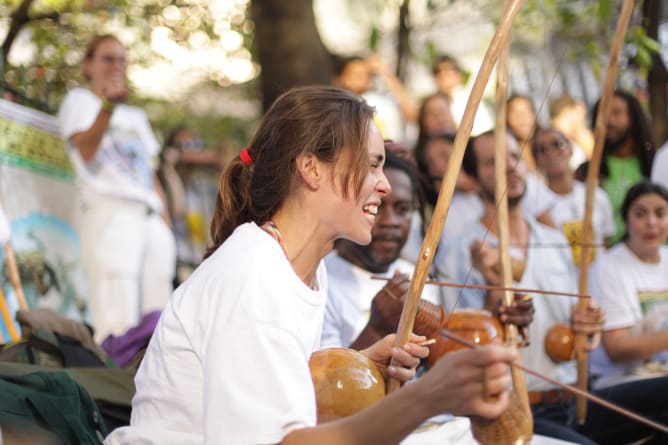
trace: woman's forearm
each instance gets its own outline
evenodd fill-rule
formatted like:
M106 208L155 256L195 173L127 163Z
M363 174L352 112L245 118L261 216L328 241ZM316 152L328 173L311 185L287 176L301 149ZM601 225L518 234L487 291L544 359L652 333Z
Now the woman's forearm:
M414 384L410 384L398 391L387 396L371 406L352 416L313 427L293 431L282 441L280 445L296 445L317 443L321 445L364 445L373 443L386 444L397 444L419 426L423 421L436 414L428 412L424 404L420 403L419 388Z
M603 344L610 359L614 362L629 362L645 360L663 351L668 349L668 330L664 330L649 334L633 335L630 328L624 328L604 332L603 337Z
M82 157L85 161L90 161L94 159L101 143L103 137L108 127L112 115L112 111L102 108L101 108L96 119L93 124L88 130L77 133L72 136L71 140L75 146L79 149Z

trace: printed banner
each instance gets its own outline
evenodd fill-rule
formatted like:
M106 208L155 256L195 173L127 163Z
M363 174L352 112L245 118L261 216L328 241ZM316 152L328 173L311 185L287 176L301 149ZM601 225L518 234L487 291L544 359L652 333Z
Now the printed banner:
M79 238L74 220L79 204L79 192L75 182L75 173L57 129L55 117L29 108L0 99L0 202L10 226L10 238L15 255L23 290L29 307L49 307L68 317L85 321L87 313L86 284L79 257ZM15 290L10 281L4 249L0 255L2 270L0 281L11 317L18 308ZM10 336L5 322L0 324L0 332L6 341Z

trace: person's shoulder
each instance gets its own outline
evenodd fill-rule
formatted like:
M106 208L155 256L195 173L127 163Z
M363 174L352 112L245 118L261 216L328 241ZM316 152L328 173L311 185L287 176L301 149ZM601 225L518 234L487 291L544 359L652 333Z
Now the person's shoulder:
M212 254L203 264L209 267L216 268L223 264L227 266L236 268L245 267L250 263L255 269L268 263L272 263L276 257L277 249L280 250L279 244L274 240L263 230L254 223L244 223L236 228L232 234Z
M601 267L606 270L613 268L617 268L621 266L619 265L625 264L634 259L634 255L632 253L628 248L624 242L620 242L607 250L604 255L601 259Z
M82 87L77 87L70 89L67 93L65 97L81 97L94 98L96 97L94 93L90 90Z
M81 106L83 101L90 102L96 102L100 100L90 90L83 88L79 87L75 87L67 92L60 106L59 110L60 112L63 108L75 106Z
M630 273L627 269L635 260L633 255L623 242L610 248L602 253L599 258L595 261L592 275L594 280L598 280L600 286L605 282L610 287L614 287Z
M659 251L660 256L662 261L664 261L668 262L668 245L662 245L664 246L660 246Z
M586 198L586 194L587 186L585 182L576 179L573 184L573 190L570 195L578 199L578 202L583 201L581 205L584 205L584 201ZM605 204L609 203L609 198L607 194L603 188L599 184L595 188L595 203L600 205L601 201Z
M285 261L284 256L277 242L253 223L245 223L235 229L231 236L199 265L178 291L190 295L208 296L215 299L217 295L226 295L226 298L232 298L248 286L264 286L268 281L280 286L276 280L283 280L286 274L281 272L280 261Z
M555 200L557 195L546 185L536 172L529 172L526 177L527 187L531 187L535 188L535 192L541 200L547 199L551 200Z
M668 164L668 141L660 147L656 152L654 159L655 164L659 162L663 164Z
M351 262L344 258L340 256L336 250L332 250L329 254L325 256L324 263L326 267L327 273L330 277L337 277L350 275L352 270L355 266Z
M346 264L351 264L346 260L337 254L339 253L335 249L330 252L324 257L324 261L327 266L328 270L333 269L341 265Z

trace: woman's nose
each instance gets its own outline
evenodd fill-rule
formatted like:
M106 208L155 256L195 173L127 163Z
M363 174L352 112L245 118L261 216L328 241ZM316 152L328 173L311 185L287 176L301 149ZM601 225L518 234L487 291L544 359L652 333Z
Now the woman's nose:
M385 172L382 172L378 182L376 188L381 194L386 195L390 193L391 191L391 187L388 180L384 173Z

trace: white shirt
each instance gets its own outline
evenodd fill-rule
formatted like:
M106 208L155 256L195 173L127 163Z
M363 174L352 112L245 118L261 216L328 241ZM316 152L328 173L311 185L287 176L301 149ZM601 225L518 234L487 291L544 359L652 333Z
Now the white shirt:
M526 176L526 192L522 199L522 204L525 214L535 218L547 211L555 204L556 194L550 190L538 175L532 172L528 172Z
M317 291L307 287L295 273L276 240L252 222L238 227L230 238L196 269L192 276L175 291L159 322L135 380L137 391L133 401L131 426L115 430L104 443L111 444L270 444L279 443L291 430L316 424L316 403L308 362L311 353L319 348L327 285L326 273L323 262L317 270Z
M579 166L588 160L585 152L581 145L574 141L570 140L572 148L572 153L571 157L569 161L569 167L572 171L576 171Z
M648 263L641 261L623 242L611 248L608 252L593 269L590 285L590 293L595 300L606 312L604 331L630 327L636 333L649 333L668 328L668 247L664 246L660 247L660 261L656 263ZM610 376L610 380L620 376L631 374L641 363L612 363L602 345L591 354L591 371L593 375Z
M582 225L584 221L586 194L586 185L579 181L574 181L572 193L566 194L555 194L555 202L551 209L551 214L554 221L570 241L581 241ZM595 191L595 199L592 218L593 235L593 241L596 246L594 252L604 252L604 239L613 235L616 231L611 203L605 191L598 187ZM579 264L579 247L573 250L575 263Z
M93 160L85 162L77 148L70 143L68 150L79 179L82 183L82 200L90 202L96 200L99 196L103 196L143 202L155 210L160 212L162 204L154 190L153 159L159 152L159 145L153 134L146 115L143 110L136 107L120 104L115 107L110 123ZM68 141L74 134L88 130L94 124L103 102L89 90L76 87L67 94L58 112L57 121L64 139Z
M482 199L477 192L463 192L455 191L451 203L440 240L437 255L446 250L449 243L456 241L458 237L468 232L484 213L484 207ZM526 191L522 199L522 203L525 214L535 218L547 211L555 204L556 194L549 189L535 174L529 173L526 179ZM412 220L408 239L401 252L401 257L413 262L417 261L424 238L420 227L421 221L419 215L416 211ZM443 271L439 269L439 273L448 275L447 271ZM436 268L439 260L435 259Z
M0 204L0 245L3 245L10 241L10 235L11 235L9 223L6 216L4 210Z
M652 182L656 182L661 184L668 189L668 141L657 152L653 161L653 165L652 169L651 178Z
M327 269L329 287L321 343L321 347L349 347L359 335L367 324L370 316L371 303L376 294L386 285L385 281L371 279L373 275L392 277L395 271L412 275L415 265L400 258L391 264L386 273L375 274L356 266L340 256L334 251L325 258ZM424 289L422 298L436 304L441 304L437 287L427 285Z
M384 139L390 139L394 141L400 142L404 140L404 135L405 123L398 105L392 96L373 91L368 91L361 96L372 106L376 109L374 120L378 126Z
M478 135L493 128L494 126L494 120L490 111L484 101L481 101L475 115L471 133L473 136ZM457 126L460 125L470 94L470 89L460 87L453 90L452 98L450 106L450 110Z
M527 218L530 228L529 247L526 259L526 266L521 280L514 285L524 288L568 292L577 292L575 270L565 238L559 231ZM529 368L568 384L575 382L576 378L575 362L555 363L548 357L544 347L544 340L548 330L558 323L569 323L571 300L567 297L538 295L533 298L535 311L533 321L529 327L531 343L529 347L521 349L522 363ZM493 246L499 241L478 222L464 235L451 245L440 259L443 263L442 270L451 277L454 282L470 284L487 284L480 272L472 266L469 246L473 240L484 240ZM447 305L452 306L455 302L459 308L480 308L484 307L485 291L476 289L448 289ZM554 385L527 374L526 381L528 390L550 390ZM561 245L565 248L543 248L539 245Z

